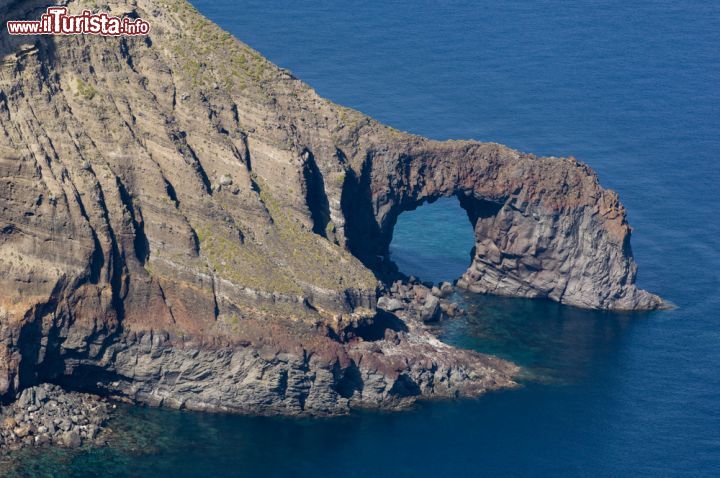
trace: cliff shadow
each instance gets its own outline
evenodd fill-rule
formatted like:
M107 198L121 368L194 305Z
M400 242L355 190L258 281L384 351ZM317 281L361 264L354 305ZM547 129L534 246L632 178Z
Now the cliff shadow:
M304 183L306 203L313 223L313 232L324 237L328 237L328 226L330 223L330 212L329 201L326 193L324 178L312 153L306 149L303 153L304 162L302 171Z

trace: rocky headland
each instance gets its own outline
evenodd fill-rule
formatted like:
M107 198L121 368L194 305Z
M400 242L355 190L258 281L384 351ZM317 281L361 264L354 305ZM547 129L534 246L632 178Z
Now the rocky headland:
M75 14L86 8L143 18L153 25L148 37L11 37L3 30L0 41L0 399L9 404L40 383L54 383L70 390L157 406L254 414L337 415L355 408L401 409L420 399L472 396L514 385L515 364L441 343L424 325L462 312L446 300L449 285L434 288L399 279L387 257L397 216L442 196L457 196L476 232L472 264L457 285L475 292L548 299L580 307L625 310L653 309L663 306L659 297L638 289L625 210L614 192L602 188L594 171L574 158L541 158L496 144L470 141L437 142L401 132L319 97L313 89L205 19L184 0L62 1ZM0 0L2 18L37 19L49 2ZM28 426L50 428L22 418Z

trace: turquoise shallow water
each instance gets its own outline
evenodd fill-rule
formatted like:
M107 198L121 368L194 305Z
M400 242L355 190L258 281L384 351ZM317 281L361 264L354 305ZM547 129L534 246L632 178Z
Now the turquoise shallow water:
M526 387L473 400L427 404L403 414L364 413L335 420L300 420L236 417L137 409L124 411L132 439L109 449L71 456L56 452L21 457L24 476L346 476L718 476L720 469L720 263L717 202L720 177L720 4L714 2L637 1L499 2L458 0L266 1L197 0L195 4L212 19L315 87L324 96L361 110L400 129L437 138L472 138L495 141L539 154L574 155L598 170L603 184L619 191L635 228L633 246L640 269L640 284L677 304L676 310L646 314L617 314L583 311L546 302L463 295L457 297L471 313L467 319L447 323L439 332L446 341L516 360L527 369ZM434 210L403 215L392 251L406 271L428 279L457 277L469 255L466 216L450 207ZM438 243L414 241L429 217L443 216Z
M414 211L404 213L399 217L393 233L393 240L390 247L391 258L402 272L409 275L414 275L421 280L436 283L447 281L452 282L464 274L471 262L471 252L474 245L474 231L466 213L461 207L457 198L441 198Z

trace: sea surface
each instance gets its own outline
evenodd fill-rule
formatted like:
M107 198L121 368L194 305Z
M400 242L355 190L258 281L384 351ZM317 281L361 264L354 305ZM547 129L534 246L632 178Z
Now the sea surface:
M640 284L677 305L673 311L627 314L584 311L547 302L461 294L455 297L470 311L467 318L446 323L439 332L445 341L512 359L525 368L524 387L471 400L423 404L406 413L362 413L331 420L238 417L145 409L122 409L116 428L123 439L108 449L70 454L56 450L18 455L17 476L188 477L332 477L653 476L720 477L720 1L617 1L353 0L195 0L196 7L226 29L313 86L323 96L366 113L397 128L437 139L464 138L493 141L541 155L572 155L594 167L604 186L617 190L628 209ZM466 216L453 200L444 200L401 215L392 247L393 256L405 272L432 281L456 279L468 263L473 234Z

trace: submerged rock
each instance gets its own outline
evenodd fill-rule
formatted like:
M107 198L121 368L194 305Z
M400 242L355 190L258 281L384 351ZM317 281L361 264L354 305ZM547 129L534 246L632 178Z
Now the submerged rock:
M108 403L96 396L87 394L64 391L61 387L49 383L26 389L13 404L3 407L0 411L0 450L17 448L23 446L39 446L53 443L60 446L74 448L88 444L97 444L99 436L110 415Z
M348 412L352 407L400 408L420 399L474 395L513 384L516 367L508 362L450 347L429 334L422 325L458 312L444 300L451 291L443 284L439 295L414 279L377 305L381 257L386 257L398 214L441 196L458 196L475 227L475 256L459 286L479 292L551 299L578 306L608 309L657 308L663 301L637 288L626 213L616 194L601 187L594 171L573 159L540 158L496 144L467 141L438 142L403 133L319 97L314 90L206 20L185 0L139 0L132 2L135 16L152 20L150 37L45 36L34 38L32 55L23 46L27 39L0 35L4 73L0 79L0 270L0 398L39 407L36 411L12 409L21 417L2 439L22 441L34 436L70 444L86 440L88 416L81 410L92 403L80 399L77 414L66 408L68 397L23 390L28 384L55 381L149 405L245 413L333 415ZM35 20L47 1L0 1L2 18ZM54 417L18 436L31 414ZM66 2L71 13L80 13L88 2ZM106 0L109 9L127 8L125 0Z

